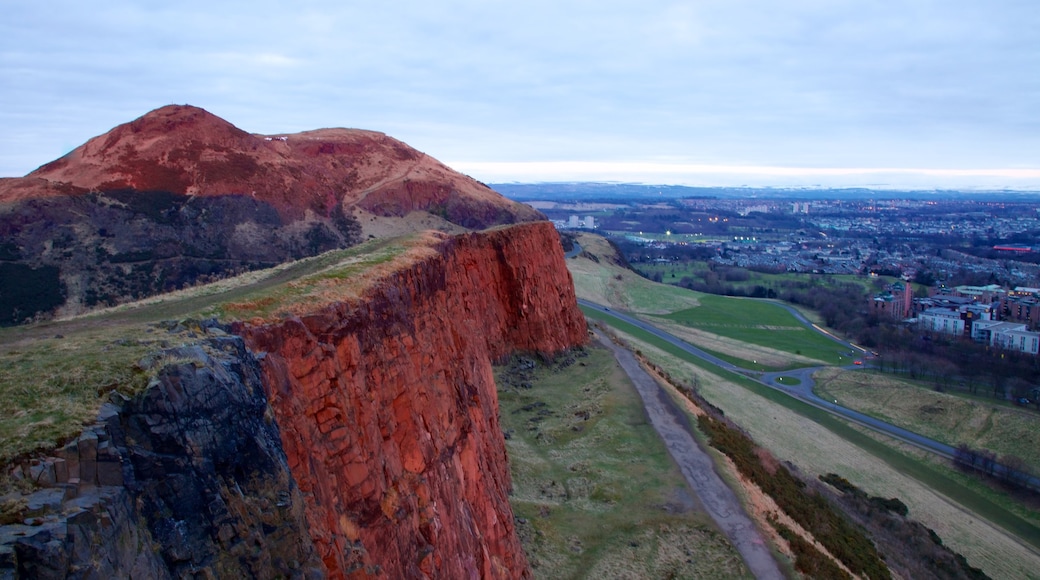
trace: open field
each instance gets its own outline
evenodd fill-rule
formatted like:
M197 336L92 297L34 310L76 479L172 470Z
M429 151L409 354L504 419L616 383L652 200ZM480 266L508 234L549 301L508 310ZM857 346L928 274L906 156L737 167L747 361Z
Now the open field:
M825 275L793 272L774 274L764 273L748 270L748 280L735 281L723 280L724 285L746 290L759 286L779 290L784 282L831 284L853 283L862 286L867 292L878 292L886 286L900 280L890 276L875 276L844 274L836 275ZM637 269L650 275L661 274L661 282L667 284L677 284L685 277L695 278L709 270L708 263L703 261L685 261L672 263L639 263Z
M828 414L733 373L720 372L689 360L646 334L622 329L622 336L674 377L691 382L696 378L702 395L745 429L761 445L769 449L780 460L789 462L808 478L827 473L837 473L872 495L898 498L909 506L910 516L936 531L943 541L994 578L1029 578L1040 568L1040 515L1023 509L1010 498L956 472L952 468L914 450L904 451L902 445L832 417ZM596 301L579 284L578 295ZM583 267L592 270L596 263L586 260ZM670 294L675 287L657 286ZM683 298L672 295L671 300L678 302ZM699 301L703 295L691 293ZM652 285L642 291L652 291ZM596 275L589 272L588 280Z
M597 577L602 578L729 578L750 576L736 551L702 511L656 432L647 420L637 393L606 348L590 347L565 368L547 366L529 359L517 359L496 371L502 426L505 430L514 490L511 498L519 533L537 578Z
M573 276L578 297L619 309L667 320L667 324L679 324L689 327L687 333L692 343L743 366L771 370L822 364L840 364L849 362L840 346L802 325L788 311L770 302L712 295L652 282L616 264L607 257L613 255L613 248L600 236L583 234L577 239L587 253L599 256L594 260L582 255L568 260L568 267Z
M746 430L757 443L768 449L781 461L790 462L803 477L814 478L821 474L836 473L873 495L898 498L910 507L910 516L936 531L946 544L966 557L971 565L980 567L993 578L1029 578L1040 565L1040 550L988 521L995 511L1007 512L984 496L951 480L940 471L930 469L926 462L914 459L886 446L891 454L898 454L903 463L879 459L874 450L864 449L861 441L850 442L848 434L842 434L766 397L759 396L742 385L684 361L673 353L631 335L618 333L676 378L692 382L696 375L703 396ZM978 502L992 506L983 510L987 515L981 516L964 507L962 498L954 499L937 489L936 482L947 488L951 482L960 488L960 494L976 495ZM859 439L869 439L868 435L857 433ZM845 426L846 431L856 431L855 427Z
M748 299L701 294L697 293L699 306L685 310L672 312L663 318L700 330L713 333L736 341L748 343L830 364L849 363L845 349L831 340L804 326L790 312L774 303Z
M737 340L681 324L667 322L659 317L654 321L656 326L671 333L700 348L744 368L759 370L778 370L799 367L827 365L827 361L816 359L786 351Z
M912 382L892 375L849 371L838 369L826 369L815 374L816 390L822 397L836 399L842 405L876 417L952 446L965 443L974 448L991 450L1000 456L1011 455L1019 457L1036 473L1040 472L1040 413L1004 406L990 405L980 401L938 392L916 385Z

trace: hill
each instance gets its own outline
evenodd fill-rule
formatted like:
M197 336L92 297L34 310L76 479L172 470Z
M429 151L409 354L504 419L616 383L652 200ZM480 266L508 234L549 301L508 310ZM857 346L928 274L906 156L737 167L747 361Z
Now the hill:
M364 216L366 236L432 226L451 231L545 219L538 211L505 198L480 183L382 133L352 129L323 129L287 135L253 135L202 109L171 104L91 139L65 156L43 166L22 178L0 179L0 324L15 324L41 315L78 313L96 306L112 305L358 243L363 231L357 216ZM379 227L381 221L394 221L393 227Z

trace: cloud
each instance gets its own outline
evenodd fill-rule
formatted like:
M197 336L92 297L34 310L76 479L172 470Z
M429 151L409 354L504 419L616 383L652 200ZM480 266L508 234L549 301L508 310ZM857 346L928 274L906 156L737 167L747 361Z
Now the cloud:
M0 175L20 174L53 158L61 143L77 143L171 101L202 106L251 132L283 132L327 126L353 126L385 131L438 157L472 161L620 161L765 166L844 167L1038 167L1040 135L1040 69L1040 13L1031 2L1000 1L983 5L965 0L899 2L706 0L696 2L448 0L439 4L406 0L390 4L305 1L289 5L273 1L164 3L118 0L100 5L62 0L44 3L13 0L0 23L0 71L7 84L0 94L0 124L19 140L0 135Z

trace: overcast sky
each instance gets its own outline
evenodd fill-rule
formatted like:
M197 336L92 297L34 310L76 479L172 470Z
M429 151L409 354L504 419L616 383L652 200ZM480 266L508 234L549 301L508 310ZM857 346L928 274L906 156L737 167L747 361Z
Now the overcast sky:
M483 181L603 180L702 185L850 185L1040 189L1040 2L991 0L583 1L568 0L397 2L166 1L4 0L0 35L0 176L21 176L100 133L170 103L198 105L251 133L278 133L339 126L381 130Z

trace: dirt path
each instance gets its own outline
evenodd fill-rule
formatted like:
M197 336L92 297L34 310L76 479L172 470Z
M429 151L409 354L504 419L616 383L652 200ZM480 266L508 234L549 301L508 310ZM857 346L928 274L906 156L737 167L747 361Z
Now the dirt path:
M709 514L738 550L753 575L759 579L782 579L783 576L766 543L742 508L736 496L715 472L710 457L701 449L692 435L687 419L670 398L641 366L631 352L618 346L597 332L598 340L611 350L616 359L638 390L651 423L662 438L668 450Z

